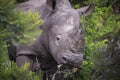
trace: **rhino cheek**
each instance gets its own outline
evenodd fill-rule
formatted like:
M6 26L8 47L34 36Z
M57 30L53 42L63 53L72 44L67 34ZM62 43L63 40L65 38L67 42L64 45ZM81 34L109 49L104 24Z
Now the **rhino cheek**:
M50 45L50 50L51 54L58 64L60 64L62 61L62 56L60 52L61 52L58 44L56 44L53 42L51 42Z

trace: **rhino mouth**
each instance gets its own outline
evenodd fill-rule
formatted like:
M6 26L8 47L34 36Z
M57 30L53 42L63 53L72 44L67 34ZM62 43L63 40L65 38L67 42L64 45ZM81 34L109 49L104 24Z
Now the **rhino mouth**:
M61 56L61 60L57 60L60 61L57 63L62 64L75 67L80 67L81 63L82 65L83 58L83 54L81 52L73 53L72 51L68 50L67 50L63 52Z

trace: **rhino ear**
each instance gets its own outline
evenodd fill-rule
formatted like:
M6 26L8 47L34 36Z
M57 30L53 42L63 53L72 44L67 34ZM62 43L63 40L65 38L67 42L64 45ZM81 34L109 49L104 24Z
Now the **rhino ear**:
M90 13L91 15L91 13L93 10L95 6L95 4L91 4L91 5L83 7L79 9L77 9L78 12L80 16L83 14L85 15L83 16L88 16Z
M47 0L46 2L47 8L51 11L53 11L55 9L56 1L54 0Z

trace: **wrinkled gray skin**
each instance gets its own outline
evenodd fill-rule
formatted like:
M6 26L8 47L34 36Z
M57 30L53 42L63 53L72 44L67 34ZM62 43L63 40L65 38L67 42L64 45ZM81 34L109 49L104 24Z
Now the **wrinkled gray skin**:
M18 66L22 66L25 62L29 62L30 64L30 70L34 71L37 70L37 61L40 65L41 69L45 70L47 74L44 74L43 80L44 80L56 71L58 63L59 64L63 64L69 66L76 67L80 67L80 66L82 63L83 59L84 41L84 35L85 33L84 26L81 26L80 25L79 17L83 15L86 16L90 14L94 7L94 5L87 6L76 10L71 7L71 5L68 0L29 0L29 1L22 3L17 6L17 9L22 9L25 14L30 8L33 12L37 12L40 13L41 17L44 21L44 23L41 27L41 28L43 32L38 38L37 36L35 43L31 46L25 45L21 45L17 46L16 55L16 61L18 65ZM58 75L60 76L57 76L56 80L61 80L63 79L63 75ZM80 30L79 27L79 25L80 26ZM51 80L51 78L48 79Z

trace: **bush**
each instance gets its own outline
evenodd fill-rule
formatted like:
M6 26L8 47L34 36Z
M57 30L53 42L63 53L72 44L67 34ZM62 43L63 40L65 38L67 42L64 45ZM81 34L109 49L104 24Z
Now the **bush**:
M107 48L114 45L114 44L110 42L112 41L113 39L116 44L118 42L117 40L119 40L120 40L118 37L117 39L114 37L117 36L117 37L119 36L115 34L118 34L120 29L120 25L119 18L120 20L120 15L114 14L113 5L114 7L115 3L113 4L110 2L118 2L117 0L113 1L109 1L107 0L103 1L99 0L88 0L90 1L85 0L79 4L73 4L73 6L77 7L77 8L84 5L88 5L94 3L95 3L96 6L94 11L90 16L86 17L86 38L85 36L86 43L84 55L84 60L82 66L82 67L75 75L76 80L119 80L118 76L118 72L120 75L120 73L119 71L117 72L113 70L118 70L119 64L118 66L116 62L116 58L113 59L109 53L111 53L112 52L107 53L109 52L107 51L111 51L111 48ZM115 64L114 66L112 64L111 66L112 69L110 69L110 66L107 66L113 63ZM114 72L116 73L115 76L112 76ZM111 45L106 44L109 42ZM113 37L112 39L108 39L111 37ZM113 50L114 54L116 51ZM102 51L102 55L101 53L100 51ZM116 39L116 40L115 41L114 38ZM115 66L116 64L116 67L113 67ZM108 71L108 73L105 72ZM116 76L117 78L114 77ZM118 56L117 54L116 56ZM115 46L114 47L115 49Z
M28 66L26 63L23 67L19 68L17 67L15 63L12 62L12 64L8 59L7 50L7 46L9 46L10 45L6 45L6 39L8 36L11 37L13 42L18 44L23 43L24 43L28 42L32 44L33 39L34 40L33 36L37 36L36 34L40 35L41 31L41 30L38 29L38 26L42 24L44 22L41 20L39 20L39 16L38 13L32 13L30 10L26 16L22 11L17 11L13 10L15 9L15 1L13 0L0 0L0 58L1 56L0 61L0 80L39 80L40 76L40 74L36 75L33 74L36 74L28 71Z

